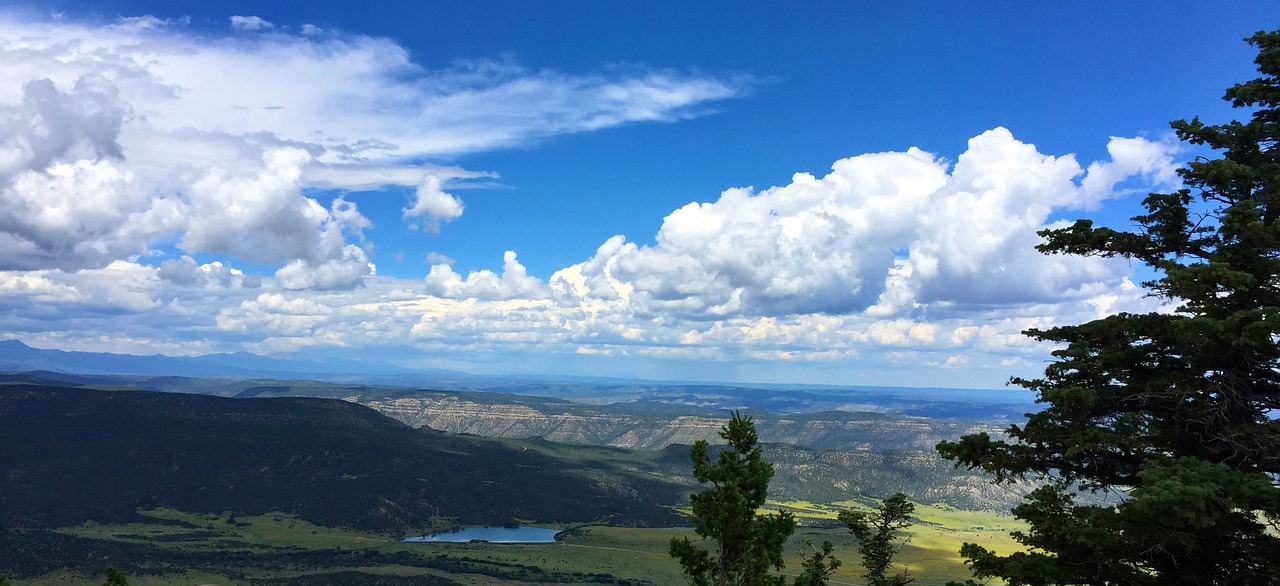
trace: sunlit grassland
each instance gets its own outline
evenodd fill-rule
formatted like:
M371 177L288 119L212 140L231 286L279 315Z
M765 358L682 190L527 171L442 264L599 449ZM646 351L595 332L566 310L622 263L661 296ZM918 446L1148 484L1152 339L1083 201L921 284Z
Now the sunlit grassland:
M916 504L912 526L903 531L908 540L894 560L899 569L906 569L917 578L916 584L944 584L949 580L962 580L971 576L958 552L964 542L974 542L1001 553L1010 553L1024 548L1009 536L1009 532L1027 526L1006 513L961 510L944 504ZM796 501L770 501L769 508L789 511L803 522L817 522L826 527L831 527L841 510L870 511L879 504L868 499L825 504ZM861 584L862 569L856 552L857 544L843 528L816 530L801 526L792 542L808 538L816 543L824 539L830 540L836 547L836 556L845 562L836 580L849 580ZM799 558L788 562L788 567L798 567Z
M442 556L507 564L532 565L553 572L609 573L620 578L642 579L658 585L683 583L678 564L666 554L670 538L684 536L698 540L690 528L633 528L598 525L580 527L560 543L533 545L407 543L381 535L315 525L283 513L258 516L194 514L162 509L143 512L156 521L106 525L92 523L63 529L64 533L81 537L156 546L177 551L229 552L233 551L370 550L386 553L407 552L426 559ZM945 505L916 505L916 524L906 532L910 539L896 560L918 578L916 584L931 585L970 577L957 552L961 544L968 540L1005 553L1019 548L1006 534L1021 525L1006 514L958 510ZM835 520L840 509L870 510L875 503L869 500L826 504L798 501L770 502L770 509L791 511L802 523L786 547L787 563L783 573L797 574L806 540L818 544L827 539L836 546L835 556L845 562L834 577L833 584L864 584L854 539ZM439 574L464 584L481 585L514 584L518 581L476 574L447 573L434 569L391 564L371 567L281 568L264 573L258 577L277 577L355 569L368 573L404 575ZM231 584L237 582L207 573L131 577L130 584L148 586L155 584ZM62 573L29 583L101 584L101 577Z

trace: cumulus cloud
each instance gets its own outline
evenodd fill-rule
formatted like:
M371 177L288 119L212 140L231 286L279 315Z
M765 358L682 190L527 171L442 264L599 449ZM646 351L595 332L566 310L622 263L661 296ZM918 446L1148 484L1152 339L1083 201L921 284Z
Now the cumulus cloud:
M508 251L504 253L503 273L499 275L487 270L473 271L464 279L447 264L434 264L425 280L427 292L436 296L453 299L476 298L495 300L503 300L516 298L531 299L542 299L550 294L543 282L528 275L525 267L517 261L516 252Z
M123 161L121 147L117 141L121 126L129 108L106 79L88 74L77 79L65 92L46 79L29 81L21 86L21 100L15 104L0 104L0 268L70 268L104 264L138 250L144 242L173 228L176 219L166 205L133 188L135 178Z
M960 373L1006 373L1009 364L1031 369L1046 351L1021 333L1026 329L1087 320L1119 311L1156 311L1164 308L1130 280L1128 264L1038 254L1033 249L1037 230L1055 224L1054 215L1092 206L1139 183L1152 189L1176 187L1169 143L1115 138L1114 144L1152 154L1149 166L1124 157L1083 167L1071 156L1047 156L1000 128L975 137L953 162L919 150L863 155L837 161L823 178L798 173L788 185L764 190L730 189L713 202L689 204L669 214L651 245L638 245L619 235L604 241L589 259L556 272L545 282L528 274L513 251L505 253L503 272L474 271L463 277L445 262L435 262L421 289L426 296L399 296L365 308L396 323L412 322L409 335L417 347L438 355L466 352L471 356L558 352L564 355L671 361L706 361L751 365L782 361L818 364L878 364L880 368L922 368L948 373L938 384L953 384Z
M650 244L644 235L614 235L586 259L542 279L528 273L513 250L505 253L501 270L454 271L452 259L435 254L425 279L379 276L365 233L373 223L344 192L397 186L414 189L395 228L438 231L465 212L456 188L494 174L420 162L615 125L698 115L713 101L735 96L750 82L665 71L576 75L528 70L512 62L473 60L435 69L416 62L394 41L304 27L302 36L255 17L235 17L228 37L192 34L188 23L137 17L98 27L66 20L44 23L0 17L0 250L0 332L65 348L187 353L244 349L287 351L316 346L412 347L413 351L465 361L486 353L556 353L560 356L763 363L792 360L824 365L855 360L962 371L1035 364L1040 351L1020 331L1114 313L1162 309L1129 279L1131 268L1121 262L1038 254L1035 233L1075 210L1091 210L1132 192L1176 187L1175 145L1159 139L1111 138L1108 159L1083 165L1070 155L1048 155L999 127L973 138L954 160L914 148L837 160L823 177L799 172L785 185L764 189L736 188L670 212Z
M246 287L253 288L261 285L260 279L253 276L246 276L241 270L228 266L220 261L198 264L191 256L184 255L175 259L167 259L161 262L157 275L161 279L179 286L206 288Z
M334 258L324 258L319 260L299 259L291 262L277 271L275 277L280 286L286 289L348 289L357 286L365 276L372 275L375 271L374 265L369 262L363 250L353 245L345 245L340 250L339 255Z
M545 137L640 121L667 120L693 115L700 104L737 95L746 82L669 72L577 76L551 71L529 71L511 62L477 60L435 69L418 64L393 40L307 28L301 36L256 16L231 16L232 29L270 33L219 37L192 32L188 21L139 17L98 25L62 18L43 23L0 14L0 141L0 269L91 269L175 243L187 255L214 254L280 266L275 276L287 287L350 288L372 273L367 251L357 246L369 221L347 200L326 204L309 189L365 190L418 185L415 200L403 213L408 224L432 231L463 213L462 200L444 191L449 182L494 176L490 173L419 163L427 158L522 144Z
M414 202L412 206L403 210L404 218L427 232L438 233L442 223L451 221L461 216L463 212L463 204L460 199L442 190L442 180L437 175L426 175L416 189Z
M332 309L314 301L297 297L289 298L277 293L264 293L255 298L241 302L238 307L222 311L218 317L218 327L227 330L245 331L251 326L262 329L276 335L298 335L312 332L316 326L323 322L333 313Z
M1047 257L1035 251L1036 231L1046 227L1052 212L1089 207L1121 181L1140 174L1151 185L1170 187L1175 181L1170 144L1137 139L1112 139L1113 161L1093 164L1085 172L1072 156L1055 157L1039 153L1034 146L1016 140L1008 130L999 127L972 139L954 165L916 148L904 152L863 155L838 161L824 178L798 173L789 185L764 190L730 189L715 202L690 204L666 216L652 246L639 246L617 236L601 247L594 258L552 275L550 286L563 295L591 299L625 299L634 310L649 314L674 314L696 319L819 313L890 315L928 305L944 311L979 311L995 305L1053 303L1081 295L1093 284L1119 282L1123 267L1112 261L1073 257Z

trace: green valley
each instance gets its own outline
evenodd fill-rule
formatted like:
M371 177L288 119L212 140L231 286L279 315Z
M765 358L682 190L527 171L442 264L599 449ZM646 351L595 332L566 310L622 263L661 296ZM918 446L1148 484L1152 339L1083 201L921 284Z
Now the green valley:
M403 397L446 397L491 405L470 415L478 427L487 413L515 409L594 415L635 430L669 429L694 418L709 430L718 420L710 413L646 413L519 395L378 389L298 381L243 387L231 397L137 389L200 379L124 380L28 374L7 376L0 388L0 442L12 447L1 454L0 569L18 583L91 584L109 564L123 569L135 584L187 583L312 584L518 584L534 582L668 584L680 581L679 567L665 554L669 538L690 532L681 512L694 485L686 445L671 442L650 450L551 441L541 437L490 437L412 427L371 409ZM964 539L1006 545L1011 518L997 512L1021 491L995 489L968 472L954 470L910 442L983 423L875 413L819 412L784 415L761 414L770 433L794 440L777 430L809 428L807 437L857 443L869 437L874 447L904 425L918 431L903 449L817 449L784 443L766 443L766 457L777 466L769 507L793 511L803 523L786 550L797 568L804 540L832 540L846 563L837 580L858 580L852 538L833 521L838 508L874 506L873 497L901 488L925 503L902 558L928 585L967 575L956 551ZM467 525L529 523L568 529L554 545L402 543L402 537ZM187 388L226 383L206 380Z

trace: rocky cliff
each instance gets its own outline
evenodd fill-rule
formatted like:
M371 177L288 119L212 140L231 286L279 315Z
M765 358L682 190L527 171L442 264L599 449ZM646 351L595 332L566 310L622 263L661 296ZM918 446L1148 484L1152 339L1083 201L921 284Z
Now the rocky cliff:
M659 449L674 444L690 444L699 439L714 440L726 416L705 414L675 415L650 415L630 412L619 406L593 406L554 400L475 399L481 395L419 392L395 396L350 395L347 399L370 407L412 426L492 437L526 438L535 436L558 442L646 449ZM827 412L797 415L757 414L755 420L763 442L791 444L822 450L866 451L909 450L930 450L940 441L979 431L999 433L1003 423L928 418L879 413Z

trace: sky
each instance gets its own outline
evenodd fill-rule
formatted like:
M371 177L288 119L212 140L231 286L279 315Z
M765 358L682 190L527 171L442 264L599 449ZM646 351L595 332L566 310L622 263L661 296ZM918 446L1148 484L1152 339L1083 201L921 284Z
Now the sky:
M1145 193L1180 188L1176 168L1201 152L1178 143L1167 123L1194 115L1215 123L1242 116L1220 100L1225 87L1256 76L1245 35L1280 26L1276 2L817 2L781 9L775 3L575 2L53 2L0 4L0 338L53 349L179 355L245 351L282 357L369 360L405 368L447 368L476 373L602 376L671 380L995 388L1042 370L1052 349L1021 334L1027 328L1076 323L1119 312L1171 311L1177 302L1147 296L1145 268L1123 260L1039 255L1036 231L1082 218L1127 229Z

